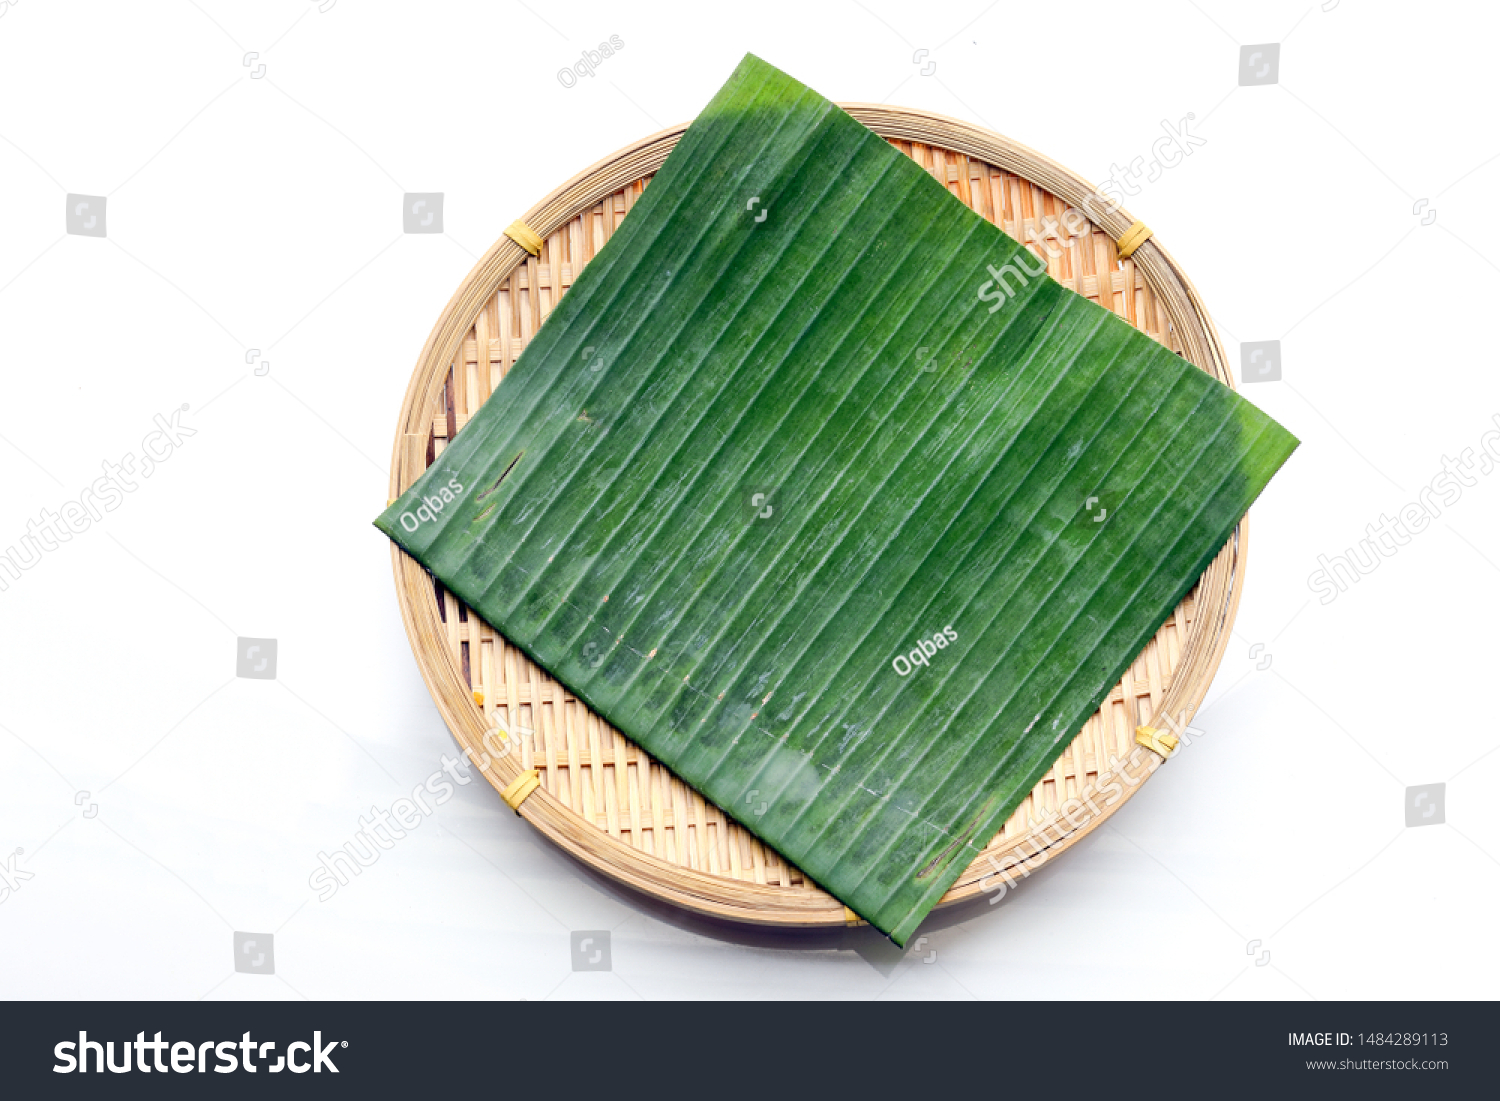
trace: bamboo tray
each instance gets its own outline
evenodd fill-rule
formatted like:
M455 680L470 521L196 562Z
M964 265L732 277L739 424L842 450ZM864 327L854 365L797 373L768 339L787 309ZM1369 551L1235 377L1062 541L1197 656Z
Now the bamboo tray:
M650 896L714 917L776 926L838 926L858 921L843 906L607 724L393 546L398 604L424 680L457 742L490 764L484 775L501 791L525 769L539 769L541 783L517 811L558 846L603 873ZM575 276L608 239L685 130L685 124L645 138L583 171L526 213L523 220L544 240L537 256L503 235L478 263L447 305L422 350L402 407L394 449L390 497L404 491L492 394ZM1115 243L1133 223L1126 211L1083 205L1094 189L1070 171L999 135L941 115L877 105L843 104L846 110L931 172L952 194L1020 241L1050 215L1068 246L1048 264L1054 279L1101 304L1231 387L1232 374L1204 306L1188 279L1153 238L1122 261ZM1136 742L1136 727L1185 726L1207 691L1229 638L1244 578L1247 518L1046 776L942 900L941 906L998 892L1074 844L1122 805L1164 759ZM1071 240L1062 215L1069 205L1096 218ZM497 725L532 732L513 753L492 732Z

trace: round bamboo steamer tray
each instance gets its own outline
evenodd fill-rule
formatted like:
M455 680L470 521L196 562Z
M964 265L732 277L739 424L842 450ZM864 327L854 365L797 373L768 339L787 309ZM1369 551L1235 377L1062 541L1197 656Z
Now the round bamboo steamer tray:
M529 768L539 770L540 784L516 812L575 858L639 892L711 917L764 925L813 928L857 923L851 912L599 717L392 545L398 605L423 678L456 741L490 766L482 773L499 792ZM544 240L537 256L503 235L477 264L446 306L422 350L401 410L392 463L391 498L407 489L486 400L506 400L501 380L576 276L611 236L686 129L684 124L647 137L590 167L552 192L521 219ZM1123 260L1115 243L1134 223L1128 212L1101 203L1091 185L1053 161L984 128L922 111L865 104L840 106L922 166L962 202L1021 242L1046 233L1049 215L1065 247L1047 263L1051 277L1100 304L1233 388L1227 359L1197 290L1153 236ZM1164 759L1137 742L1137 727L1185 726L1201 702L1224 654L1242 589L1247 549L1247 518L1044 778L939 903L943 906L995 893L1072 846L1131 798ZM494 729L530 731L516 751L498 755ZM1062 217L1069 207L1092 216L1087 225Z

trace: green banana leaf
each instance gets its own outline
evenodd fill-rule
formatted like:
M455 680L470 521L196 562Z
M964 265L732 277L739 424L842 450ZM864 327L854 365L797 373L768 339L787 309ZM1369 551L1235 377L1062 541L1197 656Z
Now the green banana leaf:
M900 945L1038 781L1205 568L1298 441L1248 402L1112 314L1049 279L1018 244L955 199L920 167L833 104L763 61L748 55L676 147L632 211L541 327L497 393L375 525L597 712Z

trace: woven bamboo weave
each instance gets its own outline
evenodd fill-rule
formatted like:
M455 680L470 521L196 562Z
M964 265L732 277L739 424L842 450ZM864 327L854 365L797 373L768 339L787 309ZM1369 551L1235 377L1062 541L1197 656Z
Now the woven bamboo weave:
M845 908L592 712L393 546L399 605L423 677L459 745L494 758L485 774L498 791L535 768L541 785L521 802L517 812L574 856L634 889L711 916L771 925L843 926ZM403 406L395 446L390 496L405 490L487 399L504 400L503 378L574 279L618 227L686 127L677 127L642 140L586 170L528 212L522 220L544 240L538 255L531 255L509 235L500 237L449 302L422 352ZM956 197L1021 242L1052 236L1049 273L1232 387L1231 372L1198 294L1153 236L1122 261L1115 243L1135 221L1125 210L1101 207L1087 183L1042 156L983 129L921 111L846 103L844 108L934 175ZM1052 768L946 896L943 905L991 892L1060 854L1125 803L1163 759L1135 742L1136 727L1186 724L1206 692L1228 640L1243 582L1248 528L1243 519L1226 546ZM1091 213L1095 220L1070 236L1068 207ZM496 726L534 733L502 744L492 732Z

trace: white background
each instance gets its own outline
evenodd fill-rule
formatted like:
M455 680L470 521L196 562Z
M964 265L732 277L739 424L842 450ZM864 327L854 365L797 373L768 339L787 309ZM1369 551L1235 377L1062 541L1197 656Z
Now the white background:
M0 849L30 874L0 904L0 996L129 998L1094 997L1250 998L1495 997L1500 969L1493 919L1500 899L1500 738L1493 701L1500 472L1480 479L1426 531L1325 607L1307 586L1319 553L1340 554L1493 428L1500 401L1488 325L1500 287L1492 5L1294 2L1024 5L1010 2L719 5L322 2L17 2L0 14L0 546L15 546L41 508L60 508L185 402L194 435L100 523L52 551L0 596ZM1207 144L1126 202L1183 264L1211 307L1235 365L1240 341L1281 339L1283 378L1244 391L1305 441L1254 509L1248 578L1235 635L1198 726L1206 732L1102 829L1004 899L931 919L921 949L903 958L867 930L796 937L712 925L623 894L558 853L476 782L325 904L307 886L317 857L431 773L452 743L419 678L396 610L387 542L369 524L384 503L395 416L418 352L448 297L507 224L561 181L634 139L694 116L749 49L836 100L891 101L986 124L1099 181L1191 111ZM444 192L445 234L402 235L403 191ZM235 678L236 635L279 640L277 681ZM275 933L275 976L234 973L231 932ZM63 234L66 194L107 196L107 239ZM1278 86L1237 87L1241 44L1281 43ZM1406 828L1405 787L1446 782L1446 824ZM611 930L613 971L573 972L570 931ZM612 34L626 47L570 90L554 74Z

